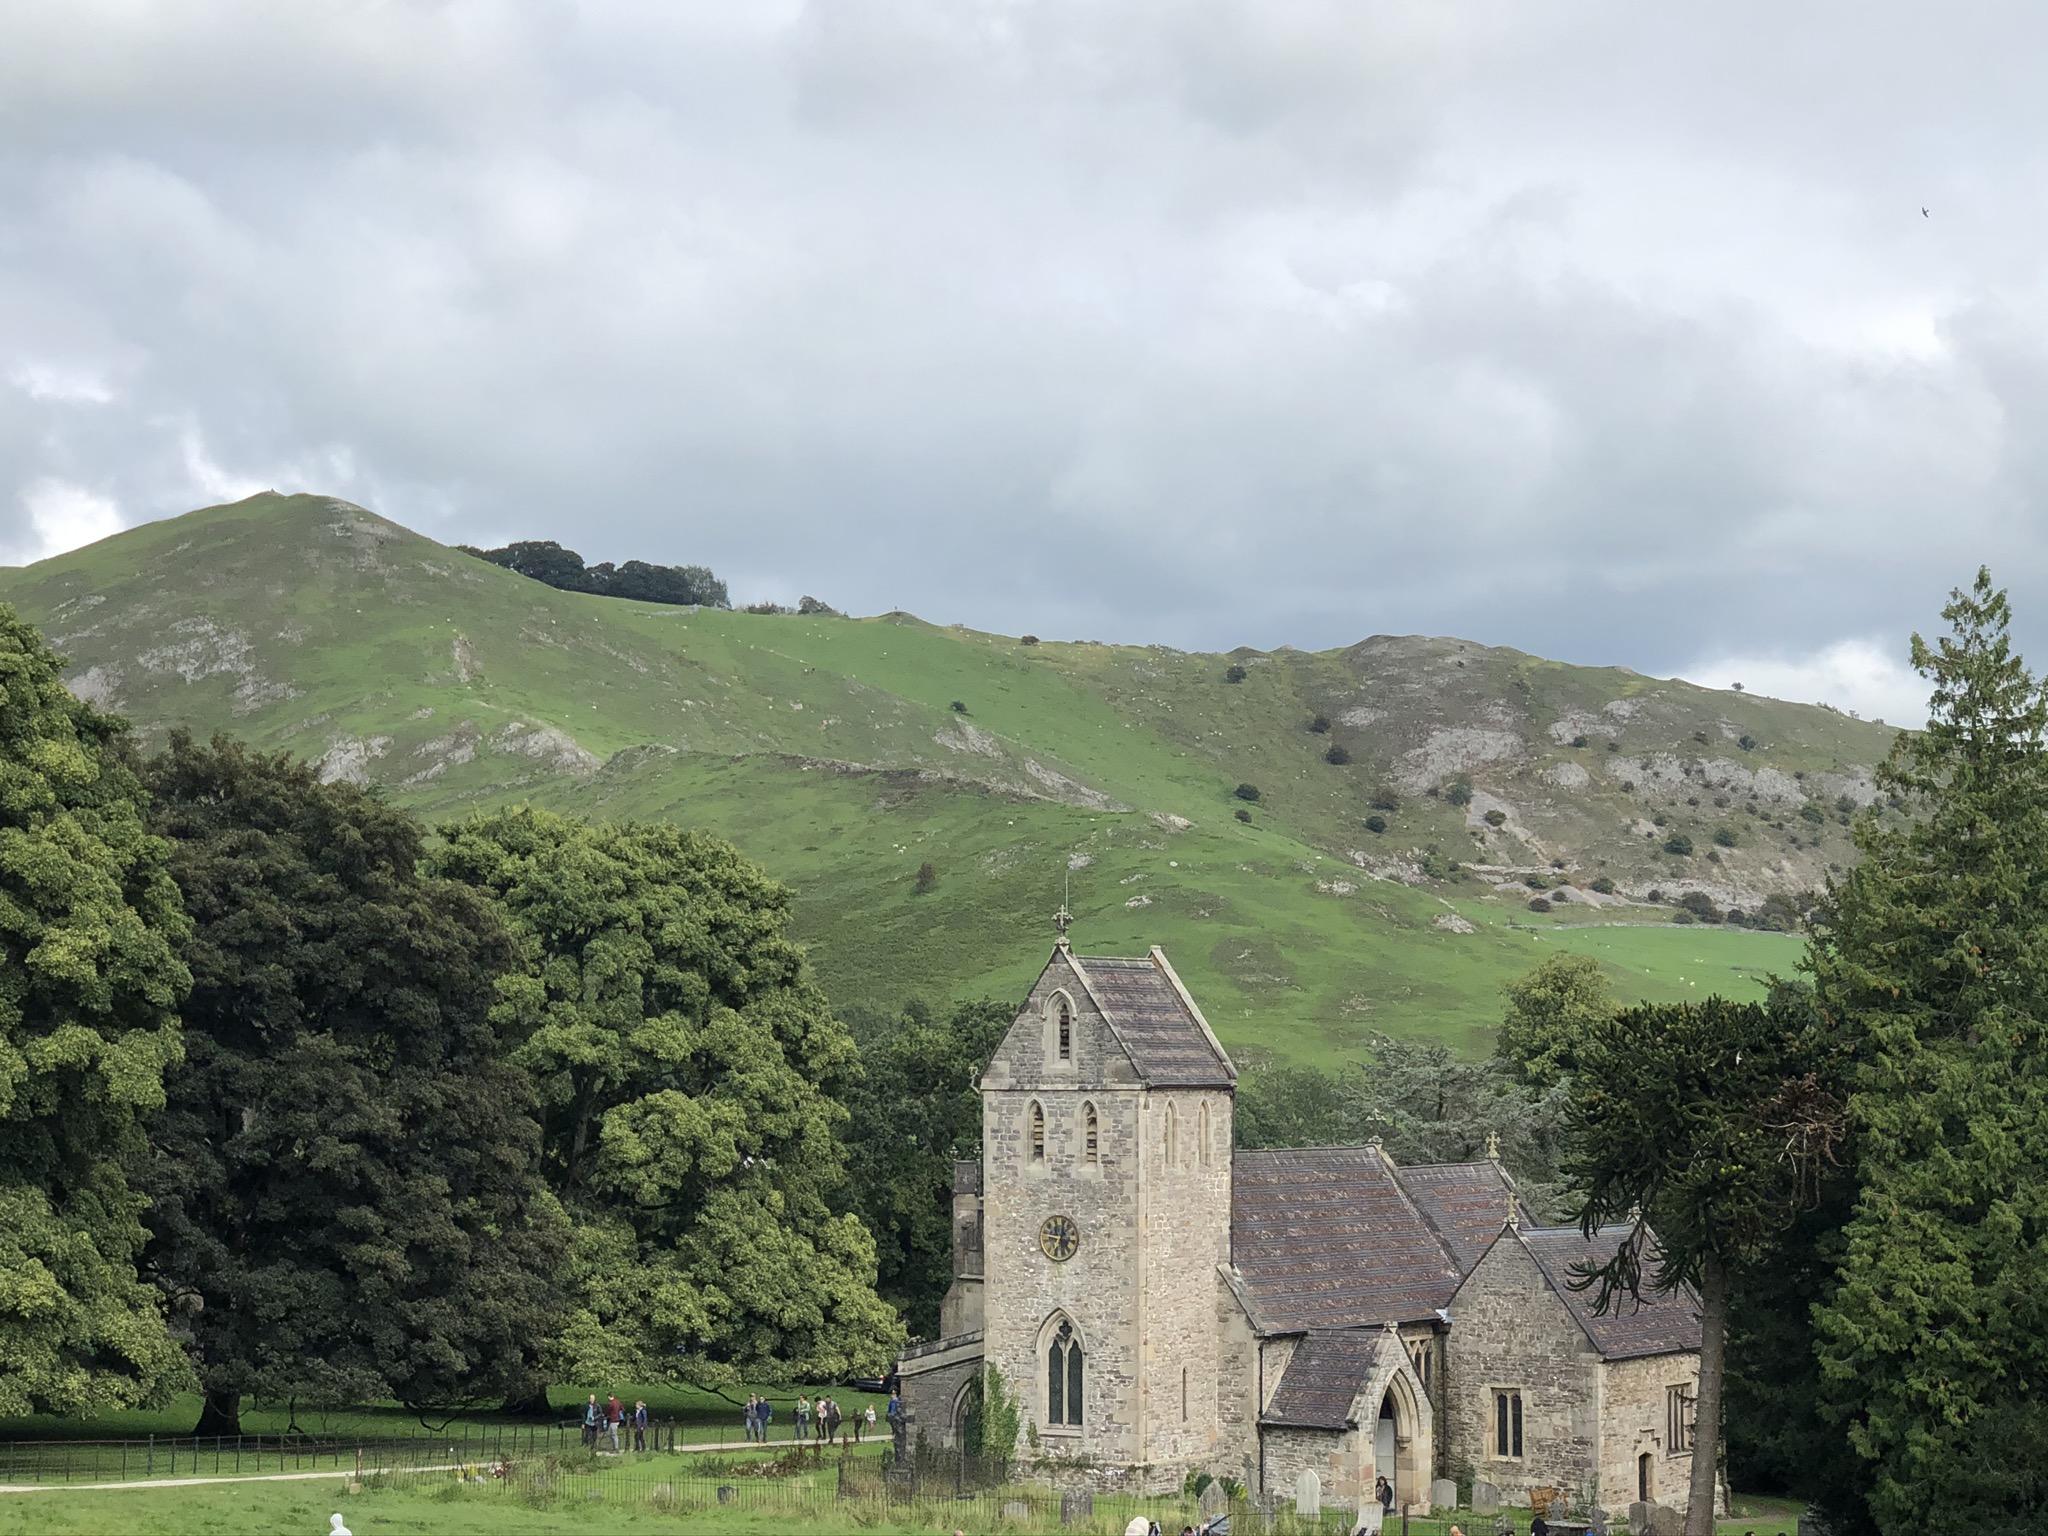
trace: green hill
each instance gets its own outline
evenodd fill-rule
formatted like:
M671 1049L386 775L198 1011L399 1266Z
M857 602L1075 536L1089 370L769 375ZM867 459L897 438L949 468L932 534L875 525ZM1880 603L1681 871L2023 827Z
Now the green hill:
M799 927L837 1001L1020 992L1051 940L1050 917L1069 879L1079 945L1108 953L1164 944L1233 1049L1331 1062L1375 1029L1478 1046L1507 980L1561 946L1601 956L1629 996L1670 997L1752 987L1797 959L1791 937L1671 922L1671 909L1635 898L1699 889L1723 907L1814 886L1847 852L1846 809L1872 798L1870 771L1893 733L1824 709L1558 663L1454 640L1377 637L1340 651L1209 654L1085 643L1037 643L891 616L846 620L662 607L555 591L326 497L265 495L145 526L26 569L0 570L0 595L52 636L77 691L132 718L146 741L180 724L318 758L327 774L376 784L432 820L520 798L588 815L673 818L718 830L799 891ZM1566 885L1558 911L1535 915L1521 876ZM1692 839L1690 857L1661 851L1674 833Z

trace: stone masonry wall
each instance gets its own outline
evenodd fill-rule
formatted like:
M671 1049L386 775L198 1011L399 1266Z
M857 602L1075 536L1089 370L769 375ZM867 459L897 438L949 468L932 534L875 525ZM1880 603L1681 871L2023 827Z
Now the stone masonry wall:
M1442 1393L1449 1465L1468 1461L1479 1478L1496 1484L1508 1501L1527 1502L1529 1488L1545 1486L1571 1491L1590 1486L1598 1475L1601 1361L1519 1241L1499 1239L1460 1288L1452 1303ZM1523 1458L1506 1460L1493 1453L1494 1388L1518 1388L1523 1396Z
M1350 1508L1356 1507L1362 1451L1360 1430L1338 1431L1272 1427L1265 1430L1266 1492L1290 1507L1301 1470L1314 1470L1320 1479L1322 1502L1333 1507Z
M1231 1095L1224 1090L1154 1090L1144 1096L1144 1174L1139 1226L1143 1293L1143 1459L1160 1467L1208 1467L1222 1448L1216 1414L1219 1372L1215 1301L1218 1266L1228 1260L1230 1235Z
M1232 1287L1218 1276L1216 1282L1216 1327L1218 1343L1216 1414L1218 1441L1214 1455L1204 1468L1214 1475L1230 1475L1257 1491L1258 1415L1263 1405L1258 1401L1259 1357L1263 1347Z
M944 1363L922 1371L915 1360L901 1374L902 1401L907 1419L907 1435L914 1446L920 1439L932 1447L954 1446L957 1442L954 1410L963 1388L983 1368L979 1347L970 1347L944 1355Z
M1690 1452L1671 1454L1667 1442L1669 1388L1681 1385L1696 1394L1699 1365L1697 1353L1682 1353L1607 1363L1603 1368L1600 1487L1600 1503L1607 1509L1623 1509L1637 1498L1640 1455L1651 1456L1651 1500L1682 1510L1687 1505L1692 1459Z

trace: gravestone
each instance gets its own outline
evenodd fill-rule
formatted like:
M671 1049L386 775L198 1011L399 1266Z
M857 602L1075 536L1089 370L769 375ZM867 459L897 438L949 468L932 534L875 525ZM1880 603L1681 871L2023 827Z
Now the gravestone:
M1222 1484L1216 1481L1212 1481L1203 1488L1198 1500L1197 1511L1199 1520L1206 1522L1224 1513L1228 1506L1228 1495Z
M1603 1509L1595 1508L1591 1514L1588 1529L1588 1536L1609 1536L1608 1523L1608 1515Z
M1501 1496L1499 1488L1490 1482L1482 1479L1474 1481L1471 1506L1475 1513L1494 1513L1500 1508Z
M1647 1530L1653 1507L1649 1502L1637 1501L1629 1505L1627 1519L1631 1534Z
M1653 1505L1646 1529L1647 1536L1683 1536L1685 1518L1679 1511L1663 1505Z
M1093 1493L1086 1490L1069 1490L1062 1495L1061 1506L1061 1524L1066 1525L1076 1525L1091 1520L1093 1515Z
M1377 1501L1370 1501L1362 1509L1353 1530L1352 1536L1379 1536L1382 1531L1385 1518L1385 1511Z
M1314 1517L1319 1516L1321 1490L1319 1476L1311 1469L1303 1469L1296 1478L1295 1506L1297 1514Z
M1456 1508L1458 1503L1458 1489L1456 1481L1451 1479L1435 1479L1430 1485L1430 1498L1433 1511L1447 1511Z

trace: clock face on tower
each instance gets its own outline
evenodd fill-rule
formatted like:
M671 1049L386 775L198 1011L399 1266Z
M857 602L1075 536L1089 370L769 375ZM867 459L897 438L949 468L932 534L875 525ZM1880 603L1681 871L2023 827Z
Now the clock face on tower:
M1047 1257L1057 1262L1071 1258L1078 1248L1080 1233L1078 1225L1070 1216L1056 1215L1046 1219L1041 1227L1039 1237L1040 1247Z

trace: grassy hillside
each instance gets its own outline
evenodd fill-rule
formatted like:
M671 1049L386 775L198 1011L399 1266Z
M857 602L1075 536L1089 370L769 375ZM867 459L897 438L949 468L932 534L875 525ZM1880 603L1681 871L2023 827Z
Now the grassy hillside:
M1071 879L1077 942L1090 951L1165 945L1233 1049L1327 1062L1352 1053L1367 1030L1429 1035L1474 1047L1497 1014L1500 985L1558 946L1596 953L1630 995L1661 998L1751 987L1797 958L1787 937L1671 924L1669 908L1639 898L1701 888L1724 906L1815 885L1846 852L1846 810L1871 798L1870 770L1892 733L1829 711L1445 640L1377 637L1341 651L1211 654L1081 643L1035 643L893 616L859 620L676 609L556 592L328 498L266 495L147 526L29 568L0 571L0 591L68 655L73 686L157 737L175 725L224 730L321 760L327 774L376 784L433 820L519 799L586 814L671 818L718 829L799 891L799 926L835 999L887 1004L910 994L1016 994L1042 958L1064 882ZM1531 914L1529 877L1566 888L1558 912ZM1691 857L1660 851L1676 832L1693 839ZM1473 793L1461 807L1443 793L1462 779ZM914 876L929 861L938 880L920 893Z

